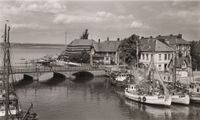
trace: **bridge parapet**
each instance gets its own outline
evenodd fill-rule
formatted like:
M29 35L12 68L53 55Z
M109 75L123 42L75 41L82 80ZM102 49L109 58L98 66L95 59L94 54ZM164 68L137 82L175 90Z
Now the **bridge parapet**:
M14 66L12 70L13 75L14 74L23 73L30 73L45 72L57 72L72 71L91 71L106 70L106 67L102 67L98 66L99 67L85 66L72 67L66 66L55 66L51 67L39 66ZM1 74L3 74L3 70L1 68L0 73Z

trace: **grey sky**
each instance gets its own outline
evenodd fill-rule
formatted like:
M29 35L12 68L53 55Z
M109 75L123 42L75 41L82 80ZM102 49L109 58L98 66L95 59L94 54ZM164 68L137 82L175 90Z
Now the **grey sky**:
M105 40L108 36L115 41L118 37L120 38L124 38L129 36L134 33L143 36L156 36L160 34L162 35L177 34L182 33L184 38L187 40L200 40L200 1L189 1L191 2L183 1L149 1L145 0L141 1L128 1L124 2L116 1L106 1L102 2L96 1L76 1L76 2L60 0L0 0L0 28L1 36L3 33L3 27L4 23L3 20L9 19L12 28L11 35L11 42L42 43L64 43L64 32L67 32L68 43L74 39L79 37L86 28L89 29L90 37L96 40L99 38Z

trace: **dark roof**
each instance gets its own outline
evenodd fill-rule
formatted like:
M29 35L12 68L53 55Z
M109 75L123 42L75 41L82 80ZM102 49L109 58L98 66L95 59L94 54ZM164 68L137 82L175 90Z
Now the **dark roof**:
M95 51L98 52L116 52L117 51L120 44L120 41L106 41L99 43L95 43L94 46Z
M173 49L166 44L162 42L157 39L153 38L142 38L144 39L140 39L140 51L144 51L153 52L153 51L158 52L173 52Z
M191 43L183 39L181 34L177 35L176 35L162 36L160 35L156 37L157 39L161 40L161 41L166 43L170 45L181 44L189 44Z
M92 46L94 42L95 43L97 42L92 39L76 39L72 41L69 45L70 46L86 46L84 45Z

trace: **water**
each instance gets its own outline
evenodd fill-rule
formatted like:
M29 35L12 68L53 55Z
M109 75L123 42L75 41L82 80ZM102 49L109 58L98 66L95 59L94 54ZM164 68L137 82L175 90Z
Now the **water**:
M19 97L21 105L23 109L27 109L32 101L34 105L34 110L38 113L40 120L200 120L200 104L193 104L189 106L177 105L173 105L169 108L157 107L148 105L144 105L125 99L124 95L122 90L119 90L109 85L105 77L96 77L85 82L74 82L68 79L64 80L56 85L49 84L33 83L29 85L17 88L17 93ZM57 53L60 51L56 49L31 49L25 48L19 49L18 47L19 51L15 51L14 57L20 60L20 57L25 58L35 58L40 57L43 55ZM57 80L58 78L53 79Z

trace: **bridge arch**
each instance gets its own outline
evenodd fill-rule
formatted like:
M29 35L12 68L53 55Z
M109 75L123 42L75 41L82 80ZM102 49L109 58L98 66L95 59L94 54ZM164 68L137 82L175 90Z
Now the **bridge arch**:
M79 71L74 73L71 75L75 76L75 77L74 81L79 82L84 82L92 80L94 78L94 74L89 71Z

